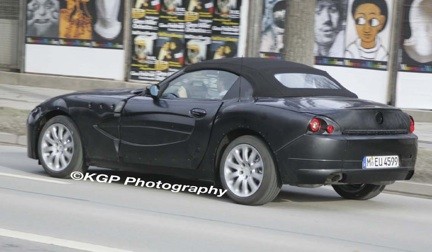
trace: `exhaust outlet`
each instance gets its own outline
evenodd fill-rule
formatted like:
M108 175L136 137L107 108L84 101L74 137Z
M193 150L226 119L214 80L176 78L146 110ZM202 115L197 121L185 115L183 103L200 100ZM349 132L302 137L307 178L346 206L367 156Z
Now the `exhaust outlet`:
M333 174L329 175L326 181L326 184L331 184L340 182L343 178L343 175L340 173L335 173L337 174Z

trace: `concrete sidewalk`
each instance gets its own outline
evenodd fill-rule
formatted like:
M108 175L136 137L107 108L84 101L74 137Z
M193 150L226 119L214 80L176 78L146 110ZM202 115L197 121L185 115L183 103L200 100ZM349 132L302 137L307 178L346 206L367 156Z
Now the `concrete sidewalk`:
M422 177L417 179L414 177L415 182L397 182L386 187L386 192L397 193L432 198L432 112L424 111L406 111L412 114L416 121L416 128L415 133L419 138L419 154L417 164L422 169L416 169L416 175L421 175ZM55 85L43 85L40 84L34 85L24 82L19 85L13 82L5 83L5 78L0 78L0 108L8 108L23 111L23 114L27 115L29 111L42 102L52 97L75 91L70 88L51 88ZM12 144L26 146L26 136L12 132L6 133L0 131L0 143ZM82 90L94 88L103 88L103 81L94 86L88 83L82 86L75 84L76 90ZM137 84L126 85L122 84L117 88L136 87ZM25 124L25 118L19 122L23 128ZM113 84L108 84L106 88L113 88ZM141 87L144 85L137 85Z

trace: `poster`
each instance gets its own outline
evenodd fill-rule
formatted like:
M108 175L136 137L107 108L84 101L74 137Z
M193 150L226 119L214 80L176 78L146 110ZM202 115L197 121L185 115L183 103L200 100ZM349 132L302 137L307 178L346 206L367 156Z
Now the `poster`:
M404 7L403 26L401 44L402 56L402 60L400 68L400 71L432 73L432 0L404 0Z
M160 81L187 65L211 59L219 59L237 56L240 25L240 12L241 0L156 0L152 1L134 0L132 12L132 27L133 47L130 76L133 80L154 81ZM148 6L143 6L140 2L146 2Z
M315 43L314 52L317 65L330 65L381 70L386 70L389 53L390 41L391 13L393 2L392 0L342 0L338 1L334 0L318 0L316 5L315 14Z
M123 49L123 37L124 29L123 25L124 13L124 2L120 0L27 0L26 37L26 42L30 44L43 44L104 48Z
M192 64L200 62L208 59L209 48L211 43L212 28L213 20L213 16L215 11L214 0L188 0L186 6L187 6L186 10L185 19L186 24L185 29L185 36L186 48L185 55L186 59L185 64Z
M215 0L215 12L213 21L212 34L212 42L210 50L210 55L209 59L218 59L235 57L237 54L238 42L240 27L240 14L241 0Z
M165 74L157 73L158 72L167 72L168 68L168 63L162 63L158 61L156 51L156 43L158 40L159 20L159 16L161 8L161 4L159 0L134 0L132 7L131 18L132 16L132 49L131 68L130 72L131 78L139 80L158 80L156 76L165 76Z
M263 3L263 15L261 35L260 56L266 58L275 58L282 59L284 51L284 37L285 29L286 7L286 0L264 0Z

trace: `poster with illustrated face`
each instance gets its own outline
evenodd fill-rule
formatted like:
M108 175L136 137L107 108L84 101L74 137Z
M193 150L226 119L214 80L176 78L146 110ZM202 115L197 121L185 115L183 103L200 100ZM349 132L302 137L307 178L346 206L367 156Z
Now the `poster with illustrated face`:
M367 1L363 0L349 0L349 13L347 22L345 58L350 59L356 59L368 61L380 61L384 62L388 61L390 42L391 13L393 1L389 0L371 0Z
M432 0L405 0L404 5L403 26L401 43L402 55L402 60L400 68L400 71L432 73Z
M261 35L260 56L267 58L283 58L284 46L285 21L286 17L286 0L264 0L263 3L263 14Z
M316 64L321 65L330 65L381 70L386 70L389 53L393 4L393 0L343 0L339 1L333 0L317 0L315 12L315 44L314 51Z

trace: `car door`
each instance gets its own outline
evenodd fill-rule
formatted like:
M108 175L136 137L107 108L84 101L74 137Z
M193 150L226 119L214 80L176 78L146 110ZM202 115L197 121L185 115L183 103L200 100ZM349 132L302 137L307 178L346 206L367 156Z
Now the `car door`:
M121 135L120 156L123 162L130 164L140 164L155 167L159 166L176 168L193 169L197 167L204 155L211 133L213 123L216 115L223 102L223 98L226 92L238 78L238 76L228 72L216 70L202 70L183 74L161 87L159 98L140 96L132 98L127 102L122 115L121 124Z

